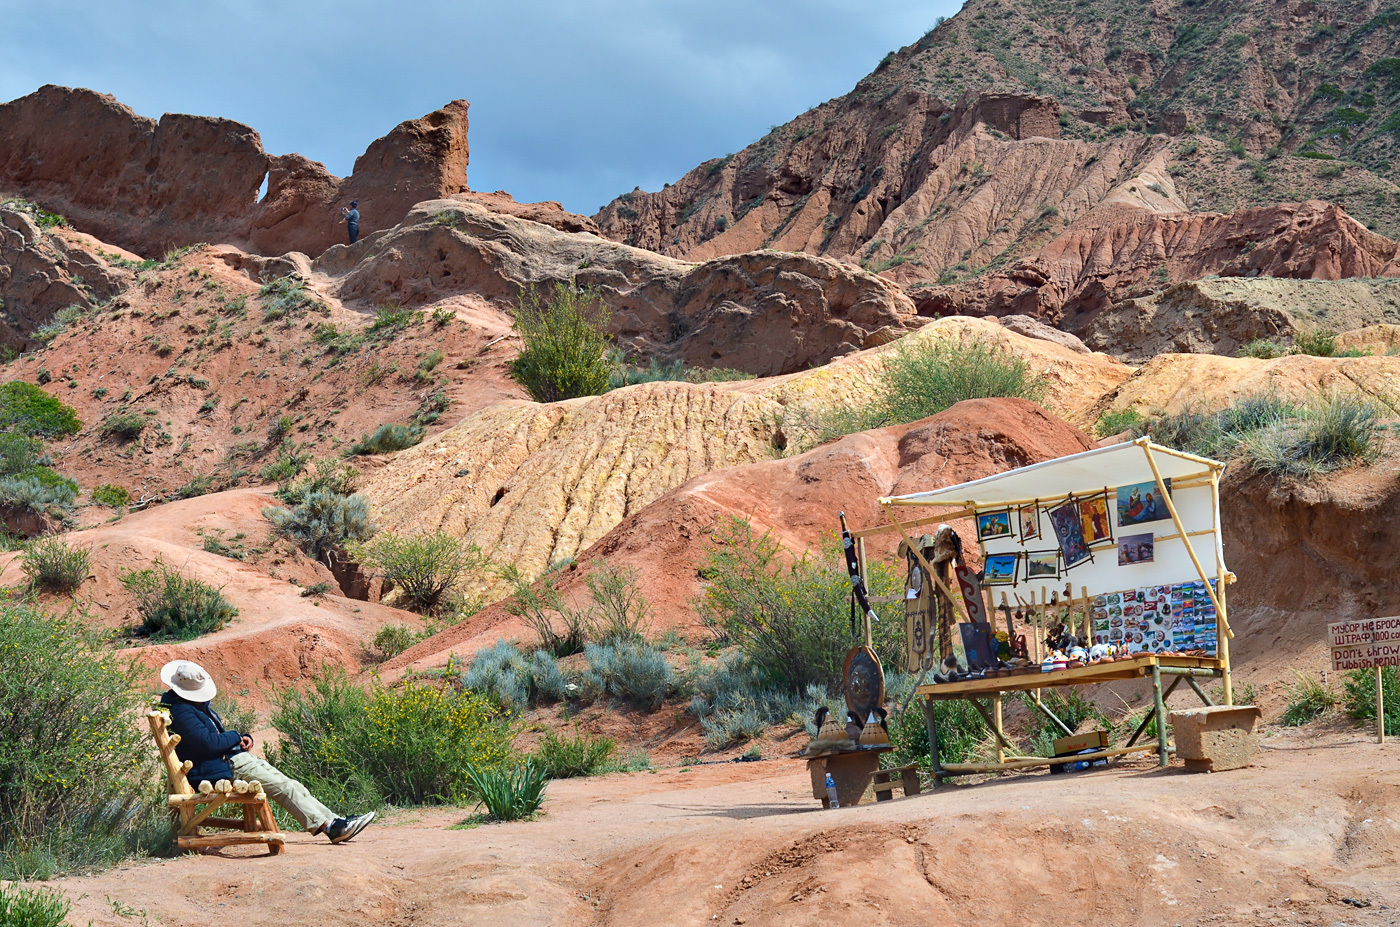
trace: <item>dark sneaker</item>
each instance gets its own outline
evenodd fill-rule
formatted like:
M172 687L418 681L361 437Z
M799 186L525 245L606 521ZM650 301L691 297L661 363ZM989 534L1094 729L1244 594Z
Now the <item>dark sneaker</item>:
M372 811L364 814L348 818L338 818L326 827L325 832L332 844L338 844L349 840L374 820L376 813Z

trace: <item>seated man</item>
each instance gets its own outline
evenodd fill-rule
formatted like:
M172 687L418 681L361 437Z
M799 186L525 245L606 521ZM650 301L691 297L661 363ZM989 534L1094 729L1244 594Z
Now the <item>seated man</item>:
M209 703L216 693L215 683L201 666L190 661L175 660L162 667L159 678L169 689L161 698L171 717L169 731L181 737L175 749L180 760L193 762L187 778L196 789L201 781L217 782L224 779L259 780L267 796L283 807L311 834L327 834L333 845L352 838L375 818L374 811L351 817L338 817L312 795L303 784L286 776L265 760L251 753L252 739L248 734L226 730Z

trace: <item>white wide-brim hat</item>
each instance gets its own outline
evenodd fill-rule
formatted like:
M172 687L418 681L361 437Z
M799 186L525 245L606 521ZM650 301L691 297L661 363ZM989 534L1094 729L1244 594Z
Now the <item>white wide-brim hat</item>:
M184 699L194 702L209 702L217 693L217 688L213 680L204 668L193 662L185 660L174 660L164 665L159 672L161 681Z

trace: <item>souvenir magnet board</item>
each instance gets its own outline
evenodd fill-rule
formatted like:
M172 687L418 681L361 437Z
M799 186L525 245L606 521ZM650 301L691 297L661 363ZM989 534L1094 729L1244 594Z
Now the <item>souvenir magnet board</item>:
M865 719L884 705L884 680L879 658L869 647L858 646L851 649L844 660L842 674L842 688L848 708L856 713L860 718Z

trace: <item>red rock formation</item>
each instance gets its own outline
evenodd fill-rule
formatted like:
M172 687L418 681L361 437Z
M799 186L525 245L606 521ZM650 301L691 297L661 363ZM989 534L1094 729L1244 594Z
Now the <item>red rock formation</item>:
M1144 293L1172 281L1194 279L1210 274L1225 276L1268 276L1335 280L1343 278L1400 275L1400 244L1368 231L1337 206L1317 201L1244 210L1233 214L1168 213L1121 205L1105 207L1078 221L1032 257L967 284L920 291L917 301L921 315L1029 315L1075 332L1083 331L1097 315L1118 301Z
M315 256L345 236L338 208L352 200L359 201L362 236L397 224L415 203L467 191L468 102L458 100L420 119L406 121L375 142L357 159L353 176L342 180L302 155L268 156L256 131L231 120L166 113L158 122L138 115L109 95L49 85L0 107L0 189L32 199L106 241L148 255L200 241L235 244L273 255L296 249ZM269 190L261 203L256 195L266 176Z

